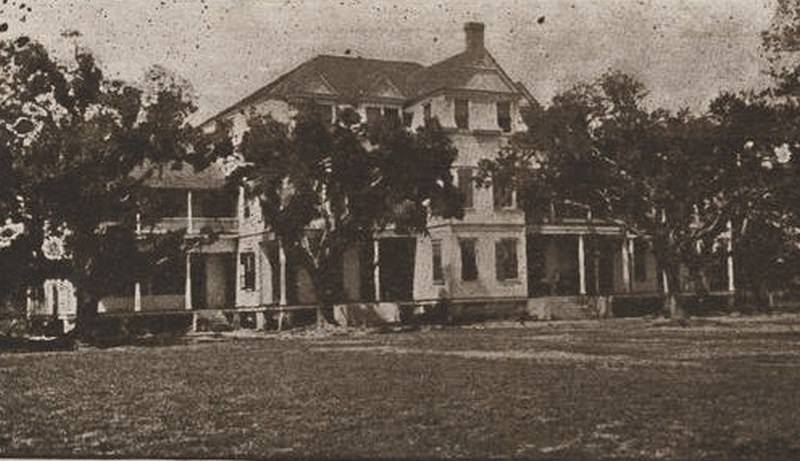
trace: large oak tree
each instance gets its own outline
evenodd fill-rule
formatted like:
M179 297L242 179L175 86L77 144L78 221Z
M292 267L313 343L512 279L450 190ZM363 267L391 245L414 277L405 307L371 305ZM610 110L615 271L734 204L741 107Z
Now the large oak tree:
M358 114L349 109L340 112L334 125L324 122L312 108L302 107L290 125L281 123L267 116L250 118L240 146L243 164L232 178L247 185L248 195L260 201L267 230L272 232L287 254L287 258L309 274L320 307L325 308L341 300L342 286L341 270L344 252L361 242L368 242L383 230L391 229L400 234L425 233L431 216L462 217L462 198L453 184L451 166L458 153L436 122L412 132L391 119L372 128L361 123ZM318 320L324 319L318 310Z
M177 167L186 163L197 163L203 166L208 159L229 152L230 142L221 134L208 135L187 123L187 119L196 109L189 84L162 68L153 67L138 85L106 77L90 52L76 47L74 62L61 62L53 58L42 45L25 37L0 41L0 221L22 226L23 232L0 250L0 265L19 269L3 281L4 296L14 295L50 276L57 275L68 278L75 284L79 300L79 322L96 312L97 300L119 285L129 282L137 271L137 247L141 242L134 234L137 212L151 219L158 219L158 195L147 194L142 186L149 173L161 168ZM47 248L62 246L60 263L54 263L46 257ZM130 174L138 168L139 175Z

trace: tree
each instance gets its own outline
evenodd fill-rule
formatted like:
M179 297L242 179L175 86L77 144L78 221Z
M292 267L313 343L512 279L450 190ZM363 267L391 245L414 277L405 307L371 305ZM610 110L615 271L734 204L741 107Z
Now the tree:
M17 293L49 276L53 265L44 254L48 245L62 246L59 271L75 284L79 300L79 323L96 312L97 301L114 285L109 278L132 277L136 270L135 249L138 241L134 233L137 212L152 220L158 218L158 199L144 193L143 182L157 168L174 167L197 160L199 164L230 149L230 141L220 134L206 134L185 122L195 108L189 84L161 68L151 68L141 86L106 78L91 53L76 47L75 62L69 65L56 62L42 45L22 36L14 40L0 41L0 96L0 216L3 221L23 224L24 232L17 245L24 245L21 251L0 251L0 259L9 264L25 269L12 288ZM131 175L136 168L144 168L144 173Z
M390 228L399 233L425 233L430 216L462 217L461 196L453 184L451 166L458 152L438 127L420 128L415 134L390 121L369 129L360 123L358 114L351 110L342 110L333 126L326 125L311 108L302 108L291 124L283 124L267 116L250 118L240 146L243 164L232 176L232 181L243 181L249 196L259 198L266 228L274 233L288 257L309 274L319 305L318 320L322 321L322 310L340 300L342 291L341 266L344 252L357 243L371 240L379 231Z
M797 259L800 222L800 191L796 188L800 178L797 157L791 153L799 144L800 113L796 98L784 94L779 96L782 90L770 89L760 93L722 94L711 103L708 116L713 120L718 133L716 140L719 150L735 153L736 165L728 169L730 217L736 241L734 252L738 265L739 285L751 289L764 301L768 291L783 286L798 272L790 262Z
M509 148L501 151L497 159L482 162L482 177L489 179L500 176L512 178L519 192L521 204L532 220L546 213L552 203L571 203L613 220L630 232L648 238L666 283L665 309L673 316L683 316L679 295L681 288L681 271L687 269L698 281L711 260L710 256L725 230L730 211L728 205L729 185L727 176L735 162L734 156L721 150L715 142L713 126L708 118L692 116L687 110L672 114L663 110L648 111L643 107L647 92L640 82L620 72L608 72L591 84L580 84L555 97L548 108L534 106L524 117L529 130L514 139Z

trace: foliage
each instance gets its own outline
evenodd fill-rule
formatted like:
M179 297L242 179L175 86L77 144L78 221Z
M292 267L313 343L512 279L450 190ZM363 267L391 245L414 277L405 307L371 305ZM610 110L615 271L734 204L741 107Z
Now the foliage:
M482 170L485 177L504 175L514 178L523 206L533 219L545 215L552 203L572 203L583 207L598 216L613 220L630 232L650 239L659 266L667 278L667 285L673 292L681 290L680 269L687 268L701 286L704 267L713 259L710 254L720 249L719 241L731 216L735 197L741 184L732 182L739 168L737 152L720 141L721 132L711 118L691 115L687 110L673 113L663 110L647 111L643 105L647 94L643 85L632 77L619 72L608 72L591 84L578 85L555 97L550 108L535 107L524 116L529 130L515 139L510 148L500 153L498 159L484 162ZM678 298L669 295L668 302L674 306Z
M14 252L0 250L0 262L20 268L19 278L5 289L17 292L48 277L47 267L52 265L43 254L43 244L50 239L61 239L65 243L60 267L78 287L80 314L91 314L98 298L113 288L108 282L110 275L129 277L136 271L130 266L135 260L134 225L137 213L153 218L158 216L158 200L145 199L141 183L156 169L207 158L229 147L230 143L219 135L208 135L186 123L187 118L195 109L189 85L162 68L151 69L140 86L106 77L90 52L76 48L75 63L59 63L50 56L44 46L25 37L0 42L0 201L0 219L23 224L25 231ZM137 176L130 174L139 167L146 169Z
M359 122L359 116L352 110L344 110L332 126L327 126L311 108L301 108L292 124L283 124L267 116L250 118L240 146L243 164L232 177L234 181L243 180L250 196L259 198L266 227L276 235L288 257L307 271L313 282L318 300L326 306L339 298L342 290L340 276L343 253L357 243L371 240L376 232L389 228L399 233L426 232L429 216L460 217L462 213L460 195L454 186L450 168L458 153L438 127L422 128L413 133L390 121L368 128Z

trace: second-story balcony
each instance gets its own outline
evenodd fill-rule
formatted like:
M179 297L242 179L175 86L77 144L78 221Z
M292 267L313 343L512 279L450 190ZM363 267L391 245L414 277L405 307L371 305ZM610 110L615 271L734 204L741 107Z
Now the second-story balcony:
M159 217L149 223L145 216L141 217L137 226L137 231L145 233L149 232L162 233L185 230L188 235L206 233L227 234L236 233L238 228L237 207L237 198L235 194L225 189L216 189L194 190L160 188L152 190L159 205Z
M238 232L238 193L226 185L226 176L220 164L213 164L202 170L198 170L188 164L181 165L162 165L158 167L146 165L135 172L132 176L144 178L143 185L148 192L144 195L150 203L143 209L152 210L149 217L147 211L143 211L137 222L137 233L163 233L174 231L186 230L187 234L216 233L230 234Z

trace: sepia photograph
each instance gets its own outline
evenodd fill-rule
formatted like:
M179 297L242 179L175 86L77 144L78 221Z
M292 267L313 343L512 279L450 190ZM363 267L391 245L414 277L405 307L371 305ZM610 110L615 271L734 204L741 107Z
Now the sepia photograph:
M0 0L0 459L263 459L800 460L800 0Z

